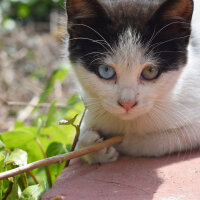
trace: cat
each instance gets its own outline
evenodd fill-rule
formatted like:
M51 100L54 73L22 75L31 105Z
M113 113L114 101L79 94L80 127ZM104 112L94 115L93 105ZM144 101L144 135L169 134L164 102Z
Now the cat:
M68 56L71 65L81 89L82 96L87 109L81 129L78 148L82 148L100 142L104 139L119 135L123 136L123 143L107 148L94 153L82 157L90 164L112 162L117 160L119 153L134 156L160 156L176 152L189 151L200 146L200 73L200 46L197 32L200 26L196 19L199 13L200 5L198 1L186 0L67 0L66 5L68 20L67 28L69 36L67 40Z

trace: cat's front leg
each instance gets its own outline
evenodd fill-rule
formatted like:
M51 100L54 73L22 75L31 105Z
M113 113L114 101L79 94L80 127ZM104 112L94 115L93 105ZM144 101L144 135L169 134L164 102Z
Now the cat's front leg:
M114 147L108 147L99 151L89 154L86 155L82 157L87 163L91 164L100 163L104 163L113 162L117 160L119 154ZM79 149L102 142L103 140L103 139L98 132L91 129L92 130L85 130L81 132L78 144L77 143L77 148Z

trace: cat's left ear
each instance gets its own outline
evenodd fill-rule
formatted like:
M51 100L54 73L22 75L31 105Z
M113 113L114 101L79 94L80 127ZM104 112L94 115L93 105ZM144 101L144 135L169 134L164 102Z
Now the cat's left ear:
M103 17L105 14L105 12L103 8L99 2L97 1L99 0L66 0L66 8L68 17L68 21L73 24L74 23L81 23L86 24L90 23L96 19L98 17Z
M190 22L192 18L194 4L193 6L193 0L166 0L161 6L156 13L155 16L161 20L161 21L166 20L181 20L185 21Z

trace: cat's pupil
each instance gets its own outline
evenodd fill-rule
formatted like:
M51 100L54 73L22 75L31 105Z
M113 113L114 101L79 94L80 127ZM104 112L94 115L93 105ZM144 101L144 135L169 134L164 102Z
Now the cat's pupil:
M150 80L148 81L158 78L159 74L159 68L154 66L147 66L143 71L141 75L143 79L144 78L146 80Z
M154 73L155 72L155 68L151 67L149 67L149 71L150 73Z
M110 69L106 66L105 68L105 72L108 72L109 70Z

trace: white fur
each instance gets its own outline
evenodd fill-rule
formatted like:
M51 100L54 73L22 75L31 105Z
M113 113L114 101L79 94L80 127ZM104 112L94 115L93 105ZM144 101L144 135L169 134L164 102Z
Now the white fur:
M142 71L147 64L157 64L152 55L145 56L145 48L140 43L140 37L128 29L121 35L121 40L120 45L112 48L112 53L106 57L102 62L115 67L118 79L116 84L115 81L106 81L99 78L94 74L89 72L81 66L81 63L77 63L74 67L76 75L81 85L83 98L87 107L87 111L81 131L81 136L78 145L78 149L101 141L98 131L102 137L111 137L117 135L123 135L124 137L122 144L114 146L118 151L129 155L138 156L158 156L174 152L194 149L200 145L200 134L199 130L200 126L200 59L189 46L189 61L183 71L173 71L162 74L161 77L153 82L147 82L140 79L140 75ZM84 157L87 162L91 163L115 161L119 155L114 148L110 148ZM138 105L128 113L118 104L119 99L126 102L138 101ZM198 11L195 10L193 21L194 31L200 27L198 19Z

